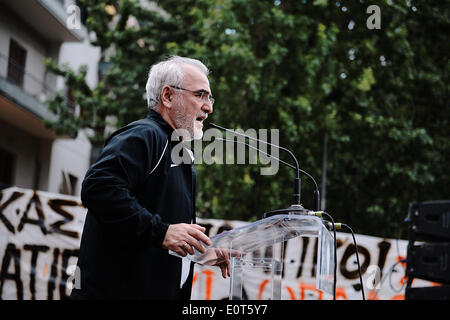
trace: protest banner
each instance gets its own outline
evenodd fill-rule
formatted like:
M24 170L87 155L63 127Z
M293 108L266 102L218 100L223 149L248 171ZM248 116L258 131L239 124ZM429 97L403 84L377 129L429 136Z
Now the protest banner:
M79 274L83 270L78 270L76 265L84 222L87 210L77 197L13 187L0 191L0 299L13 300L58 300L67 299L73 286L79 285ZM363 283L367 299L404 299L406 256L407 240L389 239L356 234L363 277ZM332 299L329 294L318 291L315 286L317 243L315 238L298 237L288 241L285 246L282 288L282 299L293 300L311 300ZM337 278L337 299L361 299L361 289L354 247L351 235L343 232L337 232L337 255L338 259ZM192 300L214 300L229 299L229 279L223 279L219 268L195 265L192 294ZM246 279L245 292L248 299L267 299L268 275L262 271L253 274ZM205 226L207 235L212 236L221 232L245 225L250 222L198 218L197 223ZM263 257L273 254L273 247L265 247L251 254ZM430 286L436 284L415 278L414 282L419 286Z

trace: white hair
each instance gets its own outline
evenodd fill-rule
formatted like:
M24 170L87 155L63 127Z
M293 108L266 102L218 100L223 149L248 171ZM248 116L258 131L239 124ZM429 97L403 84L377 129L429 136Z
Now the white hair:
M208 68L200 61L195 59L177 56L172 56L167 59L151 66L146 85L146 90L148 106L149 109L157 109L160 101L160 96L162 88L166 85L178 86L182 86L184 78L184 74L181 65L185 64L189 64L194 66L201 70L207 76L209 72Z

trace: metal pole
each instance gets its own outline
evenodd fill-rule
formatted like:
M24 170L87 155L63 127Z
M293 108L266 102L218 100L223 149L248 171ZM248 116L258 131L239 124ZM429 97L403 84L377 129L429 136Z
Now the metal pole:
M323 141L323 154L322 171L321 192L321 210L325 210L326 206L326 177L327 157L327 148L328 138L328 134L327 130L324 134Z

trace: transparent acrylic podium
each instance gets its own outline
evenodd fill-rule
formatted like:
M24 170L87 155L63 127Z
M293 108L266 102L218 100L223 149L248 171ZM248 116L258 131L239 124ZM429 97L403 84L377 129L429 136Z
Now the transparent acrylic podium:
M244 286L247 276L262 269L270 278L266 285L271 300L280 300L282 291L282 272L284 259L283 254L285 241L297 237L318 237L318 244L316 278L316 288L321 291L333 295L334 255L334 239L332 234L324 225L321 219L312 215L288 214L277 214L229 231L224 232L210 238L212 242L211 246L207 247L207 251L203 254L196 250L193 255L187 255L187 258L201 265L213 266L230 261L231 271L229 300L244 300ZM275 245L280 243L281 249L272 257L260 258L252 253L262 248ZM169 253L178 256L174 251Z

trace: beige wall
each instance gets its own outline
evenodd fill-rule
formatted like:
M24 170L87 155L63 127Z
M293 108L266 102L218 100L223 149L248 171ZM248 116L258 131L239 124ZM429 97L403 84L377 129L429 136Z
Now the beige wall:
M21 20L13 13L6 8L1 7L0 14L0 52L4 57L8 57L9 53L10 39L12 38L27 51L25 69L27 74L24 78L24 85L23 89L28 93L36 98L41 102L45 100L45 96L41 95L45 92L44 85L48 88L55 88L57 80L55 76L47 74L43 60L47 57L57 60L59 53L60 43L51 43L39 35L31 28L27 26L25 21ZM7 70L7 64L5 59L1 59L0 68L0 75L6 78Z
M59 193L62 181L63 181L63 172L70 174L76 177L78 182L74 191L74 195L80 195L82 181L90 164L90 158L91 146L88 140L81 131L77 139L56 139L52 145L51 157L49 162L50 170L48 178L48 191L51 192Z
M78 180L74 195L80 195L82 181L90 163L91 144L82 132L77 139L52 139L50 135L44 138L32 130L23 131L27 128L19 129L9 117L0 118L0 146L15 155L15 171L13 175L13 184L19 187L28 188L33 188L35 184L36 168L38 162L40 169L38 190L59 193L63 179L63 172L75 176ZM7 71L7 58L9 54L10 39L13 38L17 42L27 51L23 91L33 96L39 101L44 102L46 98L43 83L51 90L64 90L64 83L54 75L47 72L44 63L45 57L50 57L60 64L67 63L76 70L83 64L88 65L87 82L93 88L97 82L97 68L100 55L100 50L91 46L86 38L83 42L65 43L63 44L49 41L39 34L22 19L18 17L10 10L2 5L0 0L0 52L3 57L0 61L0 76L6 79ZM10 107L14 108L12 103Z
M15 156L15 165L13 177L13 184L16 186L26 188L33 188L35 172L36 160L41 157L39 147L40 141L21 130L11 126L5 122L0 120L0 147L11 153Z

